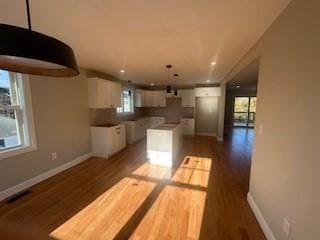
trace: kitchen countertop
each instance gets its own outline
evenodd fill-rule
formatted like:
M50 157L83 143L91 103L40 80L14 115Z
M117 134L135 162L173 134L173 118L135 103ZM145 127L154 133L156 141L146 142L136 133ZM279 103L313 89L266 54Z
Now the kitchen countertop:
M106 123L105 124L93 125L90 127L102 127L106 128L107 127L112 127L117 126L121 123L116 124Z
M123 122L130 122L137 121L150 118L164 118L164 117L150 116L146 117L142 117L134 118L126 120L121 121Z
M171 123L164 123L166 124L162 124L156 127L150 129L157 130L172 130L176 128L180 123L173 123L175 124Z

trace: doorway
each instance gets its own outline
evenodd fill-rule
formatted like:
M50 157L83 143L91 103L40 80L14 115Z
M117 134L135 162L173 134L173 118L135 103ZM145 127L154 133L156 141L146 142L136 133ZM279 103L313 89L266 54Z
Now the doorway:
M257 97L255 96L236 96L235 98L234 96L233 113L233 126L236 127L240 127L253 128L255 123Z

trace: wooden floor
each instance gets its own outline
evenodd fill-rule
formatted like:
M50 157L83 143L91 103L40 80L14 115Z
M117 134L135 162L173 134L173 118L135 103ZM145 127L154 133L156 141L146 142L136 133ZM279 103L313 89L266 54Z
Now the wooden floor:
M249 179L251 148L253 136L252 130L238 129L228 133L225 143L218 143L214 138L206 137L185 138L178 162L174 168L168 168L149 165L146 160L146 144L145 140L130 146L120 153L108 160L97 158L93 158L48 180L33 187L31 193L12 203L0 203L0 220L11 221L38 229L59 240L90 239L187 239L248 240L265 239L263 234L246 200Z

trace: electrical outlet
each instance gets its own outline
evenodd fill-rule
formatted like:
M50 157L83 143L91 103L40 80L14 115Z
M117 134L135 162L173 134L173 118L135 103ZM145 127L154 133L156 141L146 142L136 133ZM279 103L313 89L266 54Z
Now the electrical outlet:
M290 234L290 224L288 220L286 219L288 218L284 218L283 223L283 230L286 236L288 237Z
M52 160L56 160L57 158L57 154L58 153L54 152L51 154Z

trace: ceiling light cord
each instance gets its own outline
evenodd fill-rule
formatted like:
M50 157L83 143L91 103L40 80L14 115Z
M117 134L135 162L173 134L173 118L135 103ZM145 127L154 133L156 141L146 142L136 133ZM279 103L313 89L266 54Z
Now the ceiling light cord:
M27 15L28 23L28 29L31 30L32 30L31 19L30 13L30 9L29 0L26 0Z

